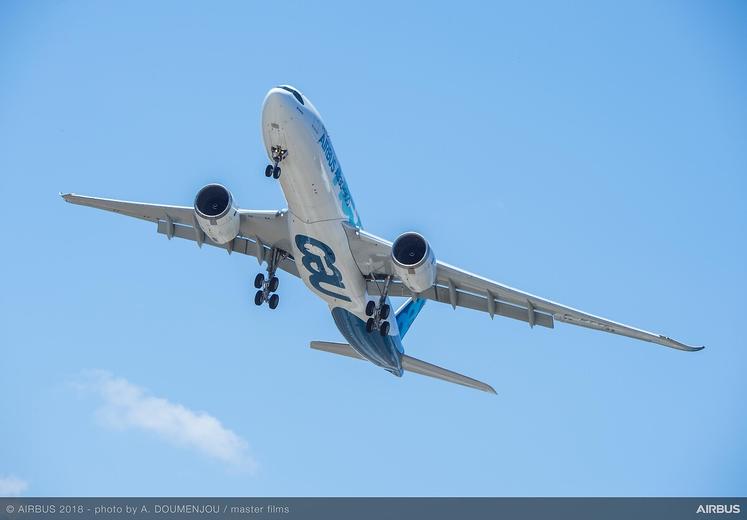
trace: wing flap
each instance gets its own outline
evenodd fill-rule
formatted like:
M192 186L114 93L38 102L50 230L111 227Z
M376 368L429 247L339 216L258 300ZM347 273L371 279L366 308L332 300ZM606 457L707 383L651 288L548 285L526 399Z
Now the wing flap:
M267 258L270 253L271 249L260 242L258 247L257 241L241 237L237 237L232 241L225 244L219 244L212 241L201 233L202 239L202 243L208 245L226 250L230 253L234 252L250 256ZM157 232L168 237L175 237L197 242L197 234L194 227L177 224L173 224L163 221L158 221L158 225ZM286 257L277 266L284 271L294 276L299 277L298 270L292 257Z
M549 328L554 328L553 316L540 312L534 309L530 315L530 308L515 305L493 298L493 315L498 315ZM451 304L451 295L448 287L438 284L424 292L415 295L400 282L391 283L388 294L392 296L425 298L442 303ZM455 286L454 305L484 312L490 312L488 296L480 296L465 291ZM380 284L369 280L367 287L369 294L378 295ZM532 314L534 322L530 322Z

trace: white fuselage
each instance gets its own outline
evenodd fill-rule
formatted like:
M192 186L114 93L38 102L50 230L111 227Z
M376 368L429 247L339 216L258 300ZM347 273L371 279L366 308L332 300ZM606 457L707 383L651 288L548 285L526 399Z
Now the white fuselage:
M262 135L268 157L272 158L272 148L279 145L288 155L280 162L281 172L279 181L288 204L288 222L294 259L301 278L311 291L324 300L331 309L343 309L366 322L365 306L370 299L366 291L366 282L351 253L343 222L360 228L360 221L328 133L317 111L307 98L296 91L302 102L290 91L283 88L274 88L266 95L262 112ZM394 336L401 352L396 320L391 320L390 336Z

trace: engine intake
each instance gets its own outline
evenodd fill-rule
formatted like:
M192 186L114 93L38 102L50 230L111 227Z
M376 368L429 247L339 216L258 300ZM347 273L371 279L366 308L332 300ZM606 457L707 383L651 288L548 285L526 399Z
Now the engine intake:
M197 193L194 204L195 215L199 226L211 240L219 244L226 244L238 236L240 225L240 216L234 203L230 191L220 184L208 184Z
M435 256L429 244L423 236L414 232L408 232L399 236L394 242L392 248L392 257L395 273L402 281L404 285L414 293L421 293L433 286L436 280L436 263Z

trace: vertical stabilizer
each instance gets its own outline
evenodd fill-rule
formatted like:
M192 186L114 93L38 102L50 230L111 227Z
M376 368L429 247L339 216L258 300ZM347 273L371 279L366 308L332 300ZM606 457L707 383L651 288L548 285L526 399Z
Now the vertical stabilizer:
M405 335L427 300L423 299L417 299L409 298L396 313L396 319L401 338L404 338Z

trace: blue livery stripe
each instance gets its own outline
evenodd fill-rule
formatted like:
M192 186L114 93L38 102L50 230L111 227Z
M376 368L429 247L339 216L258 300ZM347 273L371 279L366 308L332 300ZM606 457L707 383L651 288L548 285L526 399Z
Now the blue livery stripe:
M401 338L404 338L407 332L423 307L427 299L414 299L410 298L396 313L396 319Z

